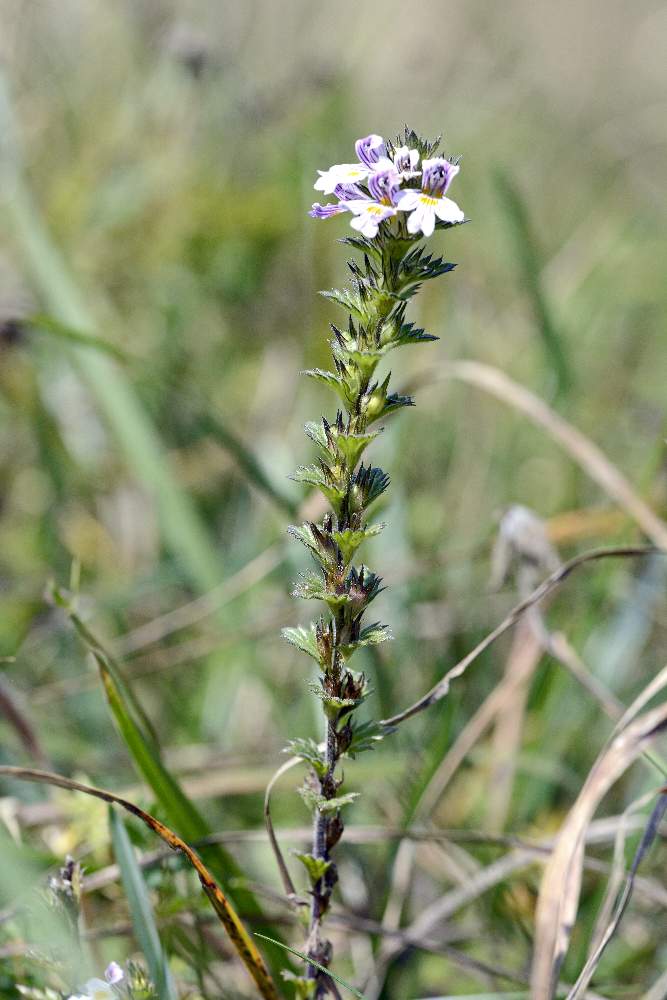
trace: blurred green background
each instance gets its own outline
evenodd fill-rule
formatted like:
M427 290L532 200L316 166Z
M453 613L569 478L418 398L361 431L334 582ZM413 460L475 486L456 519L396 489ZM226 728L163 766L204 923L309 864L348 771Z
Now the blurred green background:
M260 829L262 792L288 736L318 734L319 722L303 658L278 638L279 626L306 620L311 609L290 599L290 584L307 559L284 534L304 496L288 475L313 453L302 423L332 409L332 399L297 373L326 362L327 323L341 319L316 290L345 282L344 218L319 223L307 217L316 169L351 159L354 139L373 131L392 137L407 123L423 134L444 133L444 151L463 156L453 195L472 222L433 241L458 268L419 296L410 316L442 339L392 362L399 387L451 359L471 358L496 366L539 395L602 447L656 511L667 514L665 379L667 373L665 180L667 11L655 1L397 3L217 2L0 0L2 87L0 124L0 649L3 690L21 710L54 768L120 789L136 780L84 651L62 616L42 599L49 579L65 585L80 566L80 607L87 622L119 653L173 765L194 791L217 830ZM389 585L377 608L398 637L363 663L375 682L370 714L385 717L415 699L506 613L517 593L489 588L490 553L500 511L519 502L546 518L564 556L591 545L639 540L639 532L542 429L475 388L438 380L418 390L417 407L391 425L372 455L393 476L384 531L366 557ZM667 609L661 565L602 563L572 580L549 612L595 673L625 703L667 660ZM546 657L531 686L506 829L536 835L555 830L609 732L609 722L578 684ZM508 645L486 654L448 699L345 771L350 788L368 789L349 821L401 826L451 741L503 674ZM525 971L538 869L512 877L459 916L462 949ZM665 965L664 922L644 899L604 962L616 995L637 998ZM104 815L58 794L67 822L42 826L35 811L19 815L47 860L84 847L93 868L107 857ZM493 747L481 739L432 816L442 827L485 827ZM346 904L376 919L382 917L394 845L341 848ZM444 956L415 953L391 968L385 997L479 990L479 979ZM436 849L420 858L405 906L408 917L457 879ZM577 976L604 883L591 875L566 976ZM236 851L257 881L279 888L270 856L261 842ZM308 816L287 777L275 798L277 823L304 826ZM633 770L604 806L617 813L651 784L651 775ZM0 717L0 761L30 761L15 726ZM362 935L350 950L340 936L340 968L360 977L370 947ZM184 622L161 621L154 635L134 631L207 593L207 603ZM45 799L37 789L10 787L25 802Z

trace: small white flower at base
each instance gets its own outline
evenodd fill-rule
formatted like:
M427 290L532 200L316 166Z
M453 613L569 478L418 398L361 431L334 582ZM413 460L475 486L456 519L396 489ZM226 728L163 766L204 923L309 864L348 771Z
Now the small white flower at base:
M111 1000L117 1000L118 995L117 991L113 989L114 985L122 981L124 977L123 971L119 964L115 962L111 962L105 971L105 980L94 978L90 979L84 986L85 993L70 996L67 1000Z
M116 998L116 994L111 985L103 980L97 978L93 978L86 983L84 988L86 992L81 994L70 997L69 1000L108 1000Z
M105 978L106 982L113 985L122 981L124 977L124 973L120 965L113 960L107 967L105 971Z

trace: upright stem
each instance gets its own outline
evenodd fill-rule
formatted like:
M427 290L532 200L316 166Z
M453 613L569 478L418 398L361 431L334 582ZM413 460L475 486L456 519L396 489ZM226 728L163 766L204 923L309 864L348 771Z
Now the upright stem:
M329 885L325 885L326 875L319 879L313 887L308 942L308 955L323 964L318 956L329 957L330 943L321 941L320 932L322 920L333 886L337 880L334 869L335 880L328 878ZM338 758L336 746L337 742L335 722L327 720L325 730L325 759L327 770L321 782L321 789L329 788L333 784L334 774ZM328 816L316 809L314 819L312 856L326 862L330 861L330 854L327 843ZM308 977L315 980L320 974L314 965L308 965ZM331 872L330 868L327 875Z
M378 378L376 368L394 348L436 339L405 318L408 302L424 281L450 271L454 266L416 245L422 237L408 226L403 213L421 204L420 212L453 207L463 221L463 214L448 199L438 202L459 167L433 155L438 146L407 129L403 138L391 145L372 135L356 144L362 163L381 163L362 189L353 184L336 187L337 196L351 193L357 210L365 211L364 198L371 207L370 223L353 227L364 234L343 240L362 254L362 259L347 262L352 276L351 288L326 293L349 314L345 326L332 325L333 371L313 370L305 373L335 391L339 401L335 419L306 424L306 432L321 450L317 463L297 469L296 480L318 487L331 505L321 524L308 522L289 531L309 549L318 569L304 574L295 587L293 595L323 602L328 611L308 627L284 629L284 637L316 661L321 675L312 688L322 702L326 723L324 749L312 739L291 740L289 750L308 762L312 768L300 792L314 814L312 853L297 855L308 872L312 899L306 952L309 960L305 977L290 975L302 1000L338 994L326 972L332 957L332 944L322 937L322 924L339 876L331 854L343 834L342 810L356 795L341 795L336 770L341 758L369 750L388 730L379 723L357 721L355 713L369 694L366 677L348 666L357 649L391 638L390 630L380 623L361 624L366 610L382 588L381 581L367 566L353 564L359 547L384 527L367 521L368 509L385 492L390 479L381 469L361 461L364 451L380 431L373 426L414 401L410 397L389 391L390 376ZM407 191L409 206L399 211L393 208ZM311 215L326 217L330 210L316 204ZM420 223L430 235L436 223ZM372 223L379 213L384 221ZM451 223L436 222L440 229Z

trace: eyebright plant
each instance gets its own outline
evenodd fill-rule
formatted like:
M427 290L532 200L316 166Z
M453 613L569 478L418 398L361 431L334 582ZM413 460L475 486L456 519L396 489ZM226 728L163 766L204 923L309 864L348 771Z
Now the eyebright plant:
M322 704L325 721L324 744L311 739L292 740L287 749L312 767L300 792L313 814L314 829L312 851L297 856L307 871L312 899L306 953L312 961L303 977L288 974L300 998L317 998L332 994L331 980L314 963L328 969L332 956L332 944L323 936L322 925L338 876L332 853L343 833L342 811L357 795L342 793L338 762L369 749L387 732L379 723L357 721L355 713L370 694L366 676L348 666L357 649L391 639L389 628L378 622L364 624L365 611L382 589L381 580L369 567L354 561L361 545L385 526L368 520L369 509L386 491L390 480L383 470L363 460L365 450L383 429L382 422L393 413L414 403L412 397L389 391L390 373L381 379L375 374L379 364L394 348L438 339L406 319L407 304L424 282L453 270L454 265L418 246L422 238L465 221L463 212L446 194L459 169L458 161L436 155L441 140L427 141L408 129L392 144L374 133L355 143L357 162L336 165L320 173L314 188L338 200L326 204L314 203L310 215L322 219L349 212L354 233L341 241L361 254L361 260L348 261L352 283L344 289L323 293L349 315L345 325L332 325L333 371L313 370L304 373L334 390L340 401L334 418L306 424L306 432L320 451L316 463L297 469L295 479L318 488L331 506L320 524L307 522L288 531L308 548L318 569L305 574L296 584L294 596L322 601L328 610L308 627L284 629L285 638L316 661L320 678L311 688Z

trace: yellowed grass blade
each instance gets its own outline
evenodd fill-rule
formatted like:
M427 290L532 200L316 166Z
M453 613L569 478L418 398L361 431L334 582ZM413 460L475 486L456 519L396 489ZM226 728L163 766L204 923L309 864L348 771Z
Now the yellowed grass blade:
M77 791L117 805L138 818L173 850L185 856L195 870L204 891L225 929L236 951L255 983L261 996L267 1000L279 1000L279 994L259 951L235 910L195 851L184 841L157 819L133 803L109 791L77 782L55 773L11 766L0 766L0 776L50 785L73 791Z

